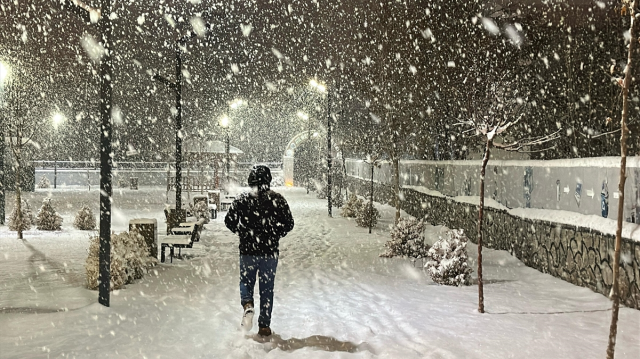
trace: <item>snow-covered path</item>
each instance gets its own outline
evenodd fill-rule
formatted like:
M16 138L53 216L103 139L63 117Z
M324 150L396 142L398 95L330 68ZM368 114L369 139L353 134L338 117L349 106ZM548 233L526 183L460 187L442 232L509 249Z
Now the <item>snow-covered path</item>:
M0 226L0 335L0 358L63 357L232 358L297 357L318 358L348 357L371 358L571 358L604 357L610 318L610 303L604 296L528 268L505 252L485 250L485 295L486 315L477 313L477 287L454 288L435 285L421 269L415 268L407 260L378 258L388 235L387 227L393 216L391 208L380 205L384 218L371 236L351 220L326 216L326 203L299 189L280 189L291 205L297 227L282 242L276 285L272 328L276 334L270 343L262 343L244 335L238 328L241 312L239 301L237 239L222 225L222 217L206 226L200 243L185 252L185 259L161 265L142 280L113 294L111 309L95 304L97 293L82 288L88 235L70 228L77 201L88 194L69 192L75 198L73 208L59 208L66 220L62 232L45 234L34 231L26 234L31 250L15 239L15 234ZM162 230L162 190L146 190L139 194L115 196L115 230L126 230L126 218L151 216L158 219ZM616 352L616 358L637 358L640 354L640 311L622 308ZM434 241L440 228L429 227L429 240ZM476 251L470 243L469 256L475 259ZM53 192L63 202L67 202L66 195Z

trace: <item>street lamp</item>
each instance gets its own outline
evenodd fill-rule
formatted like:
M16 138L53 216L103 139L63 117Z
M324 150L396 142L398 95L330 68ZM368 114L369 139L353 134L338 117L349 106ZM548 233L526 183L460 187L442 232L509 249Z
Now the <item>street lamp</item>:
M328 211L328 216L331 217L332 215L332 181L331 170L332 166L331 143L331 117L330 113L331 109L330 96L327 88L325 84L319 82L315 79L311 79L309 82L310 87L314 90L322 94L326 94L327 102L327 189Z
M3 121L4 116L0 116L0 224L5 224L5 191L4 168L5 140L4 127ZM6 81L10 75L10 67L6 64L0 61L0 108L4 108L4 98L3 93L4 89L4 85Z
M219 126L225 130L225 144L226 162L225 166L226 172L226 183L228 187L230 182L229 176L230 170L230 148L229 125L229 118L227 115L223 115L219 120Z
M57 134L58 127L66 120L65 116L60 113L56 112L58 113L54 113L52 117L52 121L54 129ZM54 189L58 188L57 187L57 166L58 152L59 148L56 144L56 150L54 156Z

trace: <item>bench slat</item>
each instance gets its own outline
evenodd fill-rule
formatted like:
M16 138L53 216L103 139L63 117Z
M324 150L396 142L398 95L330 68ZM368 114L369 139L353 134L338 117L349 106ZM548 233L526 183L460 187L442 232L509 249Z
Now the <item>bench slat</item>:
M191 235L171 235L167 236L158 236L158 243L160 244L183 245L189 245L191 242Z

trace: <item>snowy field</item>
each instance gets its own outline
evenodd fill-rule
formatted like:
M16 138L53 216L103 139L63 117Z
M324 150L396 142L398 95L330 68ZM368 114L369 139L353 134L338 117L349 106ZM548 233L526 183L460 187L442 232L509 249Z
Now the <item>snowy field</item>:
M70 188L26 194L35 211L45 196L52 195L54 205L64 217L63 231L47 233L34 230L26 232L24 244L5 226L0 226L0 358L303 358L584 358L605 357L611 312L608 298L527 267L506 252L485 249L485 314L477 313L477 287L447 287L434 284L423 271L407 260L380 258L393 216L391 207L379 206L384 216L372 235L351 220L326 215L326 202L299 189L281 189L292 208L297 227L281 242L281 256L276 282L271 341L265 342L238 330L242 311L239 303L237 238L223 227L223 214L206 226L201 241L172 264L160 264L143 279L112 294L110 309L97 304L97 292L84 289L84 266L90 233L72 229L73 216L83 202L91 205L97 213L98 192ZM161 232L164 228L163 209L166 193L161 189L143 188L139 191L114 191L113 230L126 230L130 218L157 218ZM621 308L616 358L640 358L640 311ZM428 227L428 242L436 241L440 227ZM476 258L475 246L469 244L469 257Z

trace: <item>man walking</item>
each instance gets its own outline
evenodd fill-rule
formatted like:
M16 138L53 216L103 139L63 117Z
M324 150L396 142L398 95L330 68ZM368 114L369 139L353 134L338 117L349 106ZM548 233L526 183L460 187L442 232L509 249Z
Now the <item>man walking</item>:
M248 184L253 190L249 193L243 193L232 204L225 218L225 225L234 233L238 233L240 240L240 291L241 301L244 311L241 325L244 330L250 330L253 324L254 306L253 293L257 275L259 280L260 302L260 313L258 321L259 329L258 334L262 336L271 336L271 331L270 327L273 304L273 295L274 283L279 254L279 240L294 228L294 221L287 203L283 196L271 190L270 185L272 177L270 170L267 166L257 165L252 168L248 178Z

